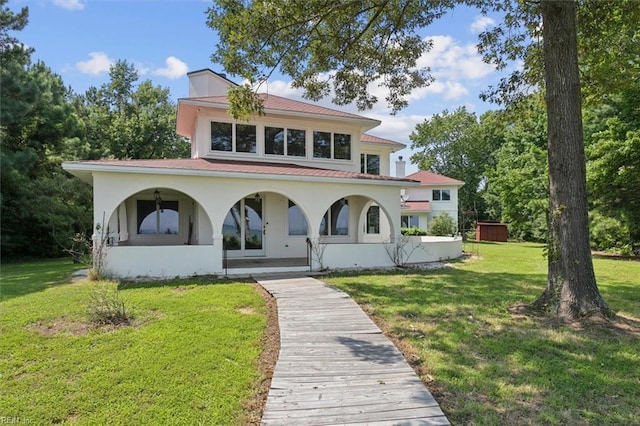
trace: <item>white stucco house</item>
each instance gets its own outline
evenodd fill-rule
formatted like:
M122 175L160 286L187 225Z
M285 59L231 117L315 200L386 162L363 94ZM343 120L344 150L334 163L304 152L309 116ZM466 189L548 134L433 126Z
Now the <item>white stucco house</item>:
M402 191L401 198L401 227L417 227L428 231L431 220L446 211L455 221L457 228L458 218L458 190L464 185L462 181L428 171L419 171L405 177L408 179L419 182L419 186L409 187ZM405 176L402 172L396 172L396 176ZM402 164L397 170L403 170Z
M275 271L299 271L335 268L392 266L393 262L385 248L400 233L401 217L400 190L420 187L418 181L390 176L390 155L405 145L365 133L381 124L378 120L269 94L262 94L265 115L252 117L248 122L234 120L228 113L227 89L234 84L222 75L206 69L189 73L189 97L178 100L176 132L191 140L191 159L107 160L63 163L63 168L93 186L94 208L95 241L106 236L105 267L107 274L120 278L141 276L164 277L235 273L257 273ZM415 262L457 257L461 254L461 244L443 244L437 254L425 249Z

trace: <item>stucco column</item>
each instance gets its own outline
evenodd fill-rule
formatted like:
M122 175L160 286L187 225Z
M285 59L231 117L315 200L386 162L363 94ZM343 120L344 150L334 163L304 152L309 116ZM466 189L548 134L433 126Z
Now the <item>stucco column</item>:
M214 233L212 237L213 241L213 258L211 259L212 265L212 269L217 273L224 273L223 254L223 234Z

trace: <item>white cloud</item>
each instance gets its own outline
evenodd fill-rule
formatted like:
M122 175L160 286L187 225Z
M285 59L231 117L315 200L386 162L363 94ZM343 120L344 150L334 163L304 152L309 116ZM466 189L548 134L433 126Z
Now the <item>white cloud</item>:
M475 80L483 78L494 72L494 70L492 66L483 62L481 57L475 45L471 43L461 45L454 39L450 36L445 36L437 35L426 38L432 40L433 44L432 49L421 56L417 62L418 67L430 67L432 73L436 79L459 80Z
M85 5L82 1L78 0L54 0L53 3L55 5L68 10L83 10L85 6Z
M481 15L477 15L474 20L470 27L470 31L475 34L480 33L484 31L488 28L496 24L495 20L489 17Z
M106 53L102 52L89 52L90 59L86 61L81 61L76 63L76 68L81 72L86 74L90 74L97 75L102 73L109 72L110 67L114 64L114 61L109 58Z
M165 61L166 67L157 69L152 72L152 74L165 77L171 79L177 79L184 76L188 72L188 68L187 64L177 58L173 56L168 56Z

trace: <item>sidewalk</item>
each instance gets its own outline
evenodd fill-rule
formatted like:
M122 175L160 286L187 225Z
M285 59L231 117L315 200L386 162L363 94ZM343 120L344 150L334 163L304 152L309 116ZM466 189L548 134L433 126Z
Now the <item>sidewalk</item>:
M257 281L277 300L281 342L280 354L274 373L262 421L263 425L351 425L356 424L379 425L445 425L449 423L437 403L397 349L349 296L313 278L266 279Z

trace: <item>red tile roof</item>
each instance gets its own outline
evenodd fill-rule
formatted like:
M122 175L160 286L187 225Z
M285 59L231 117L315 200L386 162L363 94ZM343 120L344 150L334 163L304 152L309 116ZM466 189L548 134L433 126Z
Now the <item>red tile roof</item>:
M332 109L313 104L290 99L271 94L261 93L257 95L264 101L264 106L265 110L303 113L361 120L372 121L370 122L380 123L380 121L355 114ZM186 101L197 101L228 106L229 102L226 96L211 96L207 97L194 97L180 99Z
M370 143L387 145L391 145L401 147L407 146L403 144L396 141L375 136L367 134L362 134L361 137L361 141L365 143Z
M431 211L431 207L429 201L407 201L401 204L401 211L403 212L407 211L412 212L427 212Z
M435 173L423 170L412 174L405 178L418 181L424 185L445 185L450 184L461 185L465 182Z
M321 178L334 178L392 182L414 182L408 179L385 176L365 174L347 171L333 170L302 166L293 164L252 161L223 160L215 159L194 158L196 159L165 159L143 160L105 160L70 162L65 164L86 165L89 170L93 165L98 169L102 166L109 166L134 168L150 168L164 170L180 170L250 174L294 176L305 176Z

